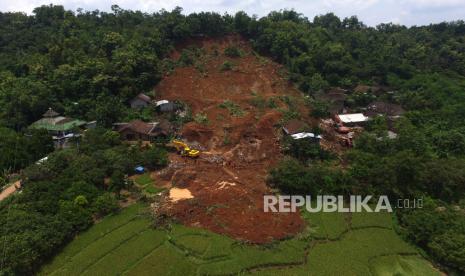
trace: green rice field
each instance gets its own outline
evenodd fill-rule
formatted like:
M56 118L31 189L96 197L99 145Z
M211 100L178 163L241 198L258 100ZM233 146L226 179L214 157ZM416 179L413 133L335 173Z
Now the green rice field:
M319 213L314 214L304 213L304 217L308 222L308 229L302 234L291 239L262 246L249 245L205 230L173 225L169 231L153 229L151 222L144 214L145 206L141 204L136 204L122 210L119 214L107 217L87 231L78 236L70 243L48 264L43 267L38 275L235 275L239 274L274 275L440 275L429 262L420 256L417 250L402 240L392 229L391 215L386 213L367 214Z

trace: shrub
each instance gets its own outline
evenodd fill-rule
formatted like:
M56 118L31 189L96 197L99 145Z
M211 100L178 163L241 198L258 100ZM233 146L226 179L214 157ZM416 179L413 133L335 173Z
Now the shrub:
M74 200L74 204L82 207L86 206L89 203L85 196L81 195L77 196Z
M143 152L142 157L143 159L143 163L147 168L152 169L163 167L167 165L168 164L167 153L165 149L163 148L154 146L147 150Z
M119 207L116 198L110 193L104 193L104 194L98 197L95 202L93 208L98 217L102 217L108 214L118 211Z
M320 160L327 160L332 158L331 154L320 147L320 145L316 142L309 141L309 139L300 139L298 140L290 139L287 141L288 145L288 153L302 162L306 162L309 160L319 159Z
M233 66L233 63L229 61L225 61L222 65L221 67L221 71L227 71L232 70Z
M237 47L233 46L228 46L230 47L225 48L224 53L226 56L233 58L239 57L241 56L241 52Z
M238 117L243 116L245 112L242 110L240 106L233 102L229 100L225 100L224 102L219 105L219 107L227 109L229 111L230 115Z
M204 113L197 113L194 118L194 121L199 124L208 125L209 121L207 115Z
M312 101L311 104L312 109L311 114L313 117L320 118L328 117L330 114L329 109L329 105L327 102L321 101Z

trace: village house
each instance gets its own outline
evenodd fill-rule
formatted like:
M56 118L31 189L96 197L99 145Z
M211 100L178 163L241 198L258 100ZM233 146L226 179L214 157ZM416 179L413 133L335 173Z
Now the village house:
M307 124L299 120L293 119L283 126L283 132L291 137L295 140L306 139L310 140L308 141L319 143L322 138L322 136L309 132L305 132L308 128Z
M358 126L362 126L368 122L370 118L366 116L362 113L354 113L352 114L339 114L335 115L335 119L336 123L342 124L344 126L351 127Z
M151 98L148 96L142 93L140 93L130 101L130 104L131 108L136 109L141 109L147 107L151 104Z
M84 127L87 123L84 121L70 118L62 116L51 108L50 108L43 114L43 118L33 123L30 127L32 129L44 129L48 131L52 136L54 144L56 148L65 148L69 146L69 139L80 136L79 132L79 128Z
M123 140L134 141L152 141L159 137L166 137L171 134L172 128L169 123L164 121L160 122L151 122L147 123L140 120L134 120L127 123L115 123L113 129L118 132Z
M155 102L155 109L159 112L163 112L161 113L168 112L173 112L177 110L177 107L175 103L167 100L161 100Z

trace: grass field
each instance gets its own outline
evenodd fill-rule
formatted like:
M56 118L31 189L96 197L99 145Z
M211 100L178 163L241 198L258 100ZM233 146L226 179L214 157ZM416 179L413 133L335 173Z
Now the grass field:
M400 239L392 228L391 215L386 213L370 214L304 213L304 217L309 223L309 231L295 238L262 246L253 246L204 230L175 225L169 230L155 230L151 228L150 220L141 214L145 207L139 203L125 209L119 214L108 217L77 237L57 256L48 264L43 267L39 275L215 275L246 274L269 275L428 275L438 275L431 265L419 255L415 249Z
M152 183L153 183L153 181L150 176L150 173L145 173L141 175L136 177L135 180L135 182L136 184L141 186L144 187L149 184Z

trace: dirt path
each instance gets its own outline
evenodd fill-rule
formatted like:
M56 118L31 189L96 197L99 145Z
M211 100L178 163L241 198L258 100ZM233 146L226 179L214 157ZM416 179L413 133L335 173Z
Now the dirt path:
M0 201L1 201L9 196L18 190L21 186L21 185L20 181L16 181L15 183L11 184L6 188L1 191L0 196Z
M175 201L167 199L160 210L187 225L204 228L239 239L257 243L262 243L285 238L301 231L304 224L299 214L276 214L263 212L263 195L272 193L265 181L269 169L277 164L282 157L279 141L280 131L277 126L282 118L282 110L289 108L282 97L291 97L297 101L296 108L304 114L310 113L302 103L302 95L286 80L279 75L280 66L268 60L265 62L253 55L250 47L247 42L238 37L232 36L226 39L217 40L205 39L194 44L203 47L206 53L198 62L203 62L207 74L203 75L193 66L176 68L173 73L163 79L155 89L158 99L181 100L189 104L192 109L193 114L202 113L208 117L208 124L202 125L192 122L185 125L181 131L184 138L194 145L199 144L206 151L195 161L170 153L171 164L177 164L173 168L165 170L163 175L158 175L159 182L167 181L177 187L189 190L194 198ZM239 46L245 54L244 57L231 59L224 56L223 51L229 45ZM233 71L222 71L221 66L226 59L232 61L235 65ZM234 109L219 106L226 100L235 105ZM274 107L266 103L271 97L275 103ZM219 55L212 54L215 47Z

